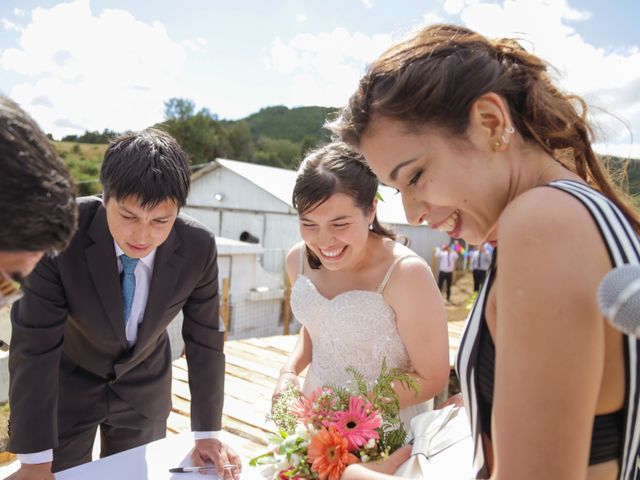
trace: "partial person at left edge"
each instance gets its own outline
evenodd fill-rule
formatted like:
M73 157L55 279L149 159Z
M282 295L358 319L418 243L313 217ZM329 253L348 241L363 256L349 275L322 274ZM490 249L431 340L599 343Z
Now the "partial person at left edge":
M55 152L48 139L33 119L14 102L5 96L0 95L0 308L19 298L22 294L20 287L23 280L45 254L53 255L66 247L75 231L77 216L74 185L66 167ZM5 338L0 346L6 347Z
M79 217L78 230L67 249L55 258L43 258L24 283L25 296L14 304L11 312L13 333L10 354L10 423L9 450L18 453L22 468L9 479L53 479L53 473L91 461L93 443L100 426L101 458L165 437L171 402L171 352L166 328L181 309L184 315L182 331L188 366L191 397L191 425L196 443L191 458L196 467L212 460L222 477L224 464L237 464L238 468L224 470L226 479L238 478L241 463L234 451L220 441L225 367L223 348L224 330L219 320L217 251L213 234L207 228L178 212L185 204L190 184L188 157L173 138L160 130L150 129L116 138L106 151L100 175L104 196L78 198Z

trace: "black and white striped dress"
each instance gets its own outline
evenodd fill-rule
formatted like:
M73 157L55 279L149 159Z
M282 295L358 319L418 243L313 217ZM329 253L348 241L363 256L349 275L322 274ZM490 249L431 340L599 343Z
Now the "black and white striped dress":
M485 329L484 320L484 310L493 271L489 271L465 327L456 363L456 367L465 404L471 424L472 435L474 440L474 457L473 462L475 478L480 479L488 478L489 474L482 443L482 423L479 399L478 376L479 372L478 357L481 332ZM622 213L611 201L595 190L578 182L567 180L551 182L548 186L561 190L575 197L588 209L596 223L606 245L612 265L616 267L626 264L640 264L640 240L631 225ZM625 348L626 372L625 432L619 480L640 480L640 381L639 377L640 363L640 340L631 336L624 336Z

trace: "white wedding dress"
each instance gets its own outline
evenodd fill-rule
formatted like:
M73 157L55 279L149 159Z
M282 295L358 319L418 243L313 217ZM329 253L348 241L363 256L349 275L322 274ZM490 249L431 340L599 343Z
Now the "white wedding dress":
M376 291L355 290L344 292L331 299L327 299L319 293L312 281L300 271L292 288L291 297L291 306L294 317L308 330L312 343L312 359L303 386L303 394L308 395L320 386L331 384L339 386L348 386L354 379L345 369L350 366L358 370L365 378L367 382L373 382L379 375L383 359L386 358L387 368L399 368L405 371L413 371L410 359L397 330L394 311L384 300L382 292L395 266L403 259L415 255L406 255L397 258L390 268ZM400 416L405 428L409 432L411 418L427 410L428 403L421 403L401 409ZM304 266L302 257L299 265Z

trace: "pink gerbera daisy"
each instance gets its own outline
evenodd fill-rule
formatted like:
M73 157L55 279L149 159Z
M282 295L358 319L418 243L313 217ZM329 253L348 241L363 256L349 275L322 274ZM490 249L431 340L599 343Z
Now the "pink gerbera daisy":
M376 428L380 427L382 420L380 416L372 407L370 403L357 396L351 396L349 400L349 409L345 412L334 412L334 424L335 428L348 442L348 447L349 451L354 451L363 446L371 439L377 440L379 437Z
M297 404L293 406L293 412L304 425L312 425L316 428L320 428L324 422L333 420L335 406L332 397L333 391L325 387L320 387L312 392L308 398L303 395L300 396Z

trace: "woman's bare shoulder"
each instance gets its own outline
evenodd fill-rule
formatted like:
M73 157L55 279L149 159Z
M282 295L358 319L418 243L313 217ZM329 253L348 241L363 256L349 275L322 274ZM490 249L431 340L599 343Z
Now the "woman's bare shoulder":
M286 259L286 267L289 278L293 280L300 269L300 256L301 252L305 247L305 243L301 241L292 247L287 254ZM303 259L304 262L304 256Z

